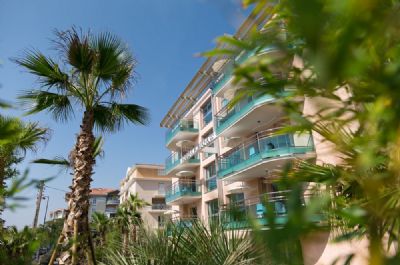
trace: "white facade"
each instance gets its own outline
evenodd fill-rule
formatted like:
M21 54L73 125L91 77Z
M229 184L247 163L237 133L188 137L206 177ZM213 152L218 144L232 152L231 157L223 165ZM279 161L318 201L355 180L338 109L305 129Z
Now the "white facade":
M170 208L165 201L165 189L171 185L171 178L162 174L164 166L160 165L144 164L135 164L132 168L128 168L125 178L121 181L120 190L120 203L122 203L128 199L131 194L138 194L139 198L144 200L150 205L140 209L140 210L144 225L152 229L159 228L164 226L165 214Z

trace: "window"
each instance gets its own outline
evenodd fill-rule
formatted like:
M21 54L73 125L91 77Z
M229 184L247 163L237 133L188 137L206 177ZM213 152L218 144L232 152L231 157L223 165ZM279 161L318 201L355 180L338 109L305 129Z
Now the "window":
M165 183L161 182L159 183L158 192L160 194L165 194Z
M197 214L197 207L190 207L189 210L189 215L188 217L193 219L197 219L198 215Z
M230 195L229 194L229 199L231 204L236 204L236 205L240 204L244 204L244 193L235 193Z
M160 216L157 216L158 227L163 227L164 225L164 218L163 217L159 215Z
M212 121L212 107L211 100L208 100L204 106L202 108L203 123L203 127L207 126L206 125Z
M211 136L213 134L213 130L211 130L202 136L202 140L204 140ZM211 156L212 155L214 154L212 153L203 152L203 160ZM214 142L210 143L207 147L209 147L213 148L214 146Z
M212 162L204 168L205 172L206 180L206 188L207 192L209 192L216 189L217 187L216 169L215 162Z
M218 199L217 199L207 202L208 210L208 214L210 224L212 222L217 222L218 220L219 212Z
M229 101L228 99L224 98L223 97L221 104L222 104L222 108L228 105Z
M228 196L229 200L229 206L228 208L229 212L228 216L229 220L234 221L243 221L246 217L246 211L244 198L244 194L242 193L236 193Z
M96 198L92 198L91 200L91 204L96 204Z

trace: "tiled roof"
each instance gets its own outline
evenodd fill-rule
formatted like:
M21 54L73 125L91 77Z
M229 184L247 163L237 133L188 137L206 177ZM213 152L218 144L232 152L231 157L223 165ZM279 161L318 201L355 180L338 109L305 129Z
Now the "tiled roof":
M99 196L103 195L107 195L112 192L120 192L116 189L110 188L92 188L90 194L91 195L95 195L93 196L99 195Z

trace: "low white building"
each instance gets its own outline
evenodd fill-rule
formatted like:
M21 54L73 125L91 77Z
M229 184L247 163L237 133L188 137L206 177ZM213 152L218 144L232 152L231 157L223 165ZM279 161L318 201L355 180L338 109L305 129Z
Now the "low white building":
M49 212L49 214L50 220L63 219L66 215L67 210L62 208L60 208Z

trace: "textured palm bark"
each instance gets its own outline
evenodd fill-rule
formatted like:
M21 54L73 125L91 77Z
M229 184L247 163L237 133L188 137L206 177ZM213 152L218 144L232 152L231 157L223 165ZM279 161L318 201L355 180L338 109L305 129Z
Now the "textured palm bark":
M128 253L128 243L129 239L127 238L129 238L128 231L124 231L122 232L123 238L123 251L124 255L127 255Z
M93 242L91 242L90 232L88 220L89 198L91 178L93 166L95 162L92 151L95 138L93 134L94 117L92 111L85 111L81 126L81 130L78 136L74 151L74 158L73 162L74 170L73 180L71 188L71 192L68 199L68 213L66 217L61 235L61 251L59 257L60 264L90 264L86 256L91 256L94 264L94 258L93 247L89 245Z

